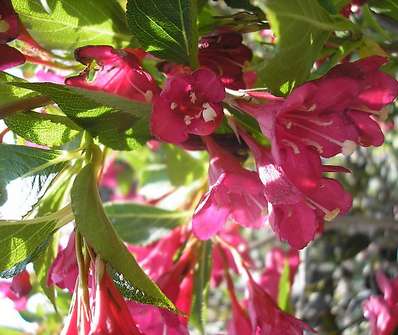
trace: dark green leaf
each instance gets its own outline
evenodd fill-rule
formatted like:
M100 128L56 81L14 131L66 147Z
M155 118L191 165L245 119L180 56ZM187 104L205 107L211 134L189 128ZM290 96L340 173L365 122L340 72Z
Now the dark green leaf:
M107 262L120 276L121 280L125 280L135 289L137 293L135 297L139 302L156 305L173 311L177 311L173 304L147 276L141 269L133 256L125 246L117 234L113 226L106 215L98 192L96 175L92 164L88 164L79 174L75 180L71 193L72 206L75 216L77 228L81 233L87 242L103 260Z
M113 0L82 1L80 0L48 0L44 2L36 1L16 0L12 0L14 7L24 24L35 39L46 48L50 48L68 50L72 52L77 47L88 45L112 45L116 47L126 46L130 39L127 26L125 22L123 10L117 1Z
M272 29L278 40L276 53L259 74L259 80L261 84L266 86L272 90L275 94L287 94L296 86L305 81L308 77L314 62L319 56L321 51L331 32L335 30L332 19L323 7L315 0L271 0L266 2L265 10Z
M197 10L197 5L196 0L164 0L160 1L150 0L128 0L127 7L127 20L130 30L145 49L147 51L162 58L180 63L189 64L193 67L197 66L198 35L196 22Z
M25 112L12 115L5 119L5 122L8 128L18 135L27 140L34 143L51 147L59 147L69 142L79 134L82 129L77 126L66 117L58 115L30 112Z
M149 137L148 119L150 114L151 105L129 100L125 98L101 92L50 83L12 83L16 86L30 89L48 96L57 103L61 110L78 125L87 130L102 143L116 150L126 150L133 149L138 145L144 143Z
M255 11L253 12L261 11L259 8L251 4L252 3L248 0L225 0L225 3L232 8L243 9L245 9L249 11Z
M151 206L132 203L109 203L104 206L106 213L120 236L124 241L133 244L147 244L157 240L165 236L174 228L187 222L187 221L193 213L188 212L167 210Z
M66 166L68 158L66 156L62 156L62 152L14 145L0 144L0 219L19 219L29 212L33 207L45 193L59 172Z

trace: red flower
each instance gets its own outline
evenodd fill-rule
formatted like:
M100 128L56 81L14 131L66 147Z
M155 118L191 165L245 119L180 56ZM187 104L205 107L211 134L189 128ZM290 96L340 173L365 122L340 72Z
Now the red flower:
M59 251L55 259L48 272L47 279L47 286L55 285L54 284L63 289L68 289L72 293L75 288L75 284L78 277L78 267L76 258L75 247L75 234L76 233L72 232L69 238L68 244L64 249Z
M296 154L292 148L287 147L283 161L283 165L276 164L269 150L259 145L245 133L241 131L240 133L250 148L255 158L259 176L264 186L264 193L268 202L269 216L269 221L274 232L278 235L280 239L288 242L294 249L301 249L314 239L316 233L322 231L324 220L331 220L339 214L346 214L351 207L352 198L335 179L322 177L321 173L332 168L321 165L319 157L312 150L300 151L302 157Z
M211 157L209 172L209 177L210 189L202 198L195 211L193 216L192 227L194 234L201 239L208 239L222 229L229 216L232 217L235 222L246 227L259 228L265 223L267 215L266 210L267 202L263 193L263 185L255 172L244 169L238 160L220 147L209 137L205 137L204 140Z
M219 125L223 116L222 101L225 95L224 87L222 83L215 73L202 67L191 74L183 75L177 75L169 77L164 88L159 97L154 100L153 108L151 118L151 130L152 134L161 140L172 143L181 143L188 139L188 134L193 134L205 136L211 134Z
M391 335L398 327L398 277L391 280L386 277L381 271L376 274L377 283L383 294L383 296L370 296L363 304L364 316L369 319L372 333L372 335Z
M273 299L276 303L278 301L279 287L280 280L285 267L285 266L289 266L289 278L290 286L293 286L293 281L297 271L299 264L300 260L298 251L293 249L286 251L280 248L274 247L268 252L266 256L266 260L265 269L261 276L260 283L261 286Z
M223 84L230 89L242 89L246 88L245 82L243 76L243 66L252 59L252 53L250 49L242 43L242 35L236 32L223 32L216 34L202 37L199 43L199 59L200 65L209 68L219 75Z
M0 71L19 65L23 64L25 62L25 58L23 54L18 51L18 50L8 46L6 43L10 42L18 37L20 29L20 24L19 19L16 13L13 8L10 0L0 0L0 56L1 54L0 63Z
M107 92L122 96L129 99L145 102L151 102L153 97L158 96L159 90L152 76L143 70L135 53L128 50L123 50L115 49L110 46L85 46L75 50L75 56L78 61L87 66L85 70L80 75L66 79L65 82L68 85L94 90Z
M26 309L26 305L28 296L32 288L30 281L30 277L28 272L25 270L18 274L19 275L14 276L11 282L0 282L0 296L6 297L10 299L14 302L15 309L19 311Z
M271 139L274 157L280 165L280 151L285 147L291 147L299 154L302 146L315 148L322 157L331 157L339 153L350 154L357 144L364 146L378 146L383 143L384 137L377 122L372 119L373 115L379 115L382 108L392 102L398 94L398 82L378 69L385 61L382 57L375 56L352 63L346 63L338 65L322 78L304 84L296 89L285 99L268 96L266 105L254 105L246 103L239 103L242 108L257 119L264 134Z

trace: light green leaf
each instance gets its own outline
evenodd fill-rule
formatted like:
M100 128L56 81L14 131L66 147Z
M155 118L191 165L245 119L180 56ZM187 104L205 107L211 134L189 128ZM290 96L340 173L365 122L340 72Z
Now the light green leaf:
M279 280L278 293L278 307L284 311L288 311L289 307L290 297L290 269L289 264L287 260L286 259L284 265L283 270L281 276Z
M94 1L68 0L46 0L45 2L20 0L12 0L13 6L24 24L33 37L42 45L46 48L53 49L61 49L73 52L75 48L87 45L112 45L116 47L122 47L127 45L130 40L127 26L124 19L124 14L122 9L118 2L114 0L98 0Z
M23 88L15 86L8 85L7 83L12 82L25 82L20 79L9 74L3 73L5 72L0 72L0 107L6 106L20 100L22 98L38 96L39 94L28 89Z
M120 237L126 242L133 244L147 244L155 241L165 236L174 228L187 222L193 213L182 211L171 211L151 206L132 203L109 203L104 205L106 213Z
M60 108L63 112L77 124L91 133L91 135L98 138L100 142L116 150L129 150L135 148L149 139L150 135L148 124L149 114L150 116L151 105L130 100L122 97L101 92L50 83L13 83L15 86L29 89L38 92L51 98Z
M84 167L75 180L71 193L72 206L77 227L87 242L101 258L105 261L118 273L121 280L126 281L139 293L134 297L140 302L154 305L176 311L176 309L172 302L162 293L155 283L151 281L139 266L135 259L125 246L117 234L113 226L106 215L98 192L96 177L92 163Z
M279 95L288 93L296 86L303 82L308 78L314 62L319 56L321 51L331 32L336 30L332 19L325 9L319 4L317 0L270 0L265 3L264 8L272 29L277 38L276 54L266 65L264 69L258 73L259 77L259 84L264 85L271 89L274 93Z
M181 186L190 184L190 183L203 177L206 171L204 161L201 160L192 156L184 150L174 145L164 145L166 156L165 161L166 163L167 173L170 179L170 182L175 186ZM207 159L206 162L207 165Z
M192 310L190 320L195 327L198 328L201 334L205 334L205 325L207 306L208 294L210 283L210 278L212 266L212 248L211 239L202 244L198 261L197 268L195 269L194 284L194 294L192 304Z
M32 209L33 207L45 193L60 171L67 165L68 157L59 151L38 149L24 146L1 144L0 147L0 219L20 219Z
M188 64L193 67L197 66L198 35L196 22L197 18L197 0L164 0L160 1L152 0L128 0L127 7L127 20L130 30L145 49L147 51L164 59L174 61L178 63Z
M66 117L58 115L30 112L24 112L15 114L5 119L6 125L16 134L29 141L40 145L44 145L50 147L59 147L73 140L82 130L81 128L76 125Z

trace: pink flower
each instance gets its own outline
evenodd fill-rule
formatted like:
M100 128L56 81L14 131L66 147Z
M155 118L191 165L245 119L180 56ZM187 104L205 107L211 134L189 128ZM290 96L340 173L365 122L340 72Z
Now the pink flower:
M273 154L278 164L280 164L279 152L285 147L291 147L298 153L303 146L315 148L322 157L331 157L339 153L349 154L354 150L356 144L363 146L379 146L385 140L378 124L372 117L379 115L382 108L392 102L398 94L398 83L391 77L378 70L385 61L383 57L374 56L352 63L344 63L337 66L322 78L304 84L296 89L285 99L268 96L267 103L263 105L254 105L242 102L239 106L257 119L264 134L271 139Z
M221 102L224 98L225 94L224 86L216 74L210 70L205 68L200 68L191 74L181 75L177 75L169 77L164 88L159 97L154 100L153 108L151 118L151 131L154 136L161 140L172 143L181 143L188 139L188 134L194 134L203 136L211 134L219 125L223 116L223 110Z
M233 89L242 89L246 88L245 82L243 76L243 68L246 62L249 62L252 58L252 53L250 49L242 43L242 35L236 32L229 31L203 37L202 37L199 43L199 59L200 65L210 69L219 75L223 84L227 87Z
M153 97L158 95L159 89L151 75L144 71L140 65L139 60L134 53L127 50L123 50L115 49L110 46L85 46L75 50L75 58L87 67L80 75L66 79L65 82L68 85L115 94L130 99L143 102L151 102Z
M289 268L289 278L290 286L293 285L293 281L297 271L300 262L299 255L298 251L293 249L286 251L278 247L274 247L268 253L267 251L265 269L261 276L260 285L273 299L276 303L278 301L279 287L280 280L283 272L286 266L290 267Z
M195 262L195 257L193 251L189 250L182 255L178 261L170 266L156 281L160 288L171 301L175 304L177 308L185 314L189 315L192 302L193 278L193 269ZM166 334L175 335L189 335L187 318L177 315L171 312L151 306L146 306L141 304L130 302L129 307L130 311L134 316L141 331L148 335Z
M0 0L0 56L1 54L0 63L0 71L19 65L23 64L25 62L25 58L23 54L18 51L18 50L8 46L6 43L10 42L18 37L20 29L20 24L19 19L16 13L13 8L10 0Z
M209 177L210 189L202 198L193 215L192 228L195 235L201 239L208 239L220 231L229 217L233 218L235 222L246 227L255 228L260 228L265 222L267 216L265 209L267 203L263 193L263 185L255 172L244 169L238 160L220 147L209 137L205 137L204 140L211 157L209 169Z
M75 290L75 285L78 275L78 267L76 258L75 245L75 232L71 232L68 243L64 250L59 251L55 259L48 272L47 281L48 286L54 285L54 284L63 289L68 289L71 293Z
M239 132L251 150L255 158L259 176L264 186L264 194L268 202L269 220L272 228L281 240L287 241L292 248L303 249L309 242L315 238L316 233L323 231L323 220L331 220L339 214L346 214L351 207L352 201L351 195L344 190L340 183L333 179L322 177L322 173L335 167L322 166L316 153L309 149L301 152L301 156L305 153L308 157L302 157L294 152L293 148L285 147L283 165L276 164L270 150L262 147L244 132Z
M28 272L25 270L13 277L12 282L0 282L0 296L8 298L12 300L17 311L22 311L26 309L26 305L28 298L30 292L32 288L30 281L30 277Z
M303 335L304 330L313 331L307 324L284 312L278 308L270 296L249 276L248 286L249 290L248 307L248 312L252 327L252 335Z
M370 296L363 304L364 315L370 322L372 335L391 335L398 327L398 277L391 280L386 277L381 271L376 274L377 283L383 294L383 296Z

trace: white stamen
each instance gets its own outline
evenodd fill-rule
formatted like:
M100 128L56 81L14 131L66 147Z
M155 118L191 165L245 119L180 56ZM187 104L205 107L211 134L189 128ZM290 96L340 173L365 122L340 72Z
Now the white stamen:
M172 102L170 106L171 110L175 110L177 107L178 106L176 102Z
M324 220L327 221L331 221L335 218L336 218L339 213L340 213L340 209L338 208L336 208L330 211L310 198L307 197L307 200L313 205L317 208L321 210L325 215L324 216Z
M196 94L195 94L192 90L189 94L190 99L192 104L195 104L197 100Z
M314 104L307 109L309 112L310 112L315 110L317 106L315 105L317 104Z
M149 90L148 90L144 93L145 101L149 103L152 101L153 96L153 92Z
M287 129L290 129L292 126L292 121L291 123L290 121L285 124L285 125Z
M355 150L357 145L356 144L356 143L350 140L345 140L343 143L342 147L342 151L343 155L348 156L352 154Z
M184 117L184 121L186 125L190 125L191 123L192 117L191 117L187 115Z
M300 151L298 146L292 142L288 140L284 139L281 141L284 143L288 146L290 146L293 150L294 154L300 154Z
M217 114L213 108L209 103L205 103L202 105L203 109L202 112L203 118L205 122L214 121L217 115Z
M321 155L323 152L323 148L320 144L315 141L308 139L303 139L303 141L311 146L313 146Z
M8 31L10 29L10 25L4 20L0 20L0 33L4 33Z

